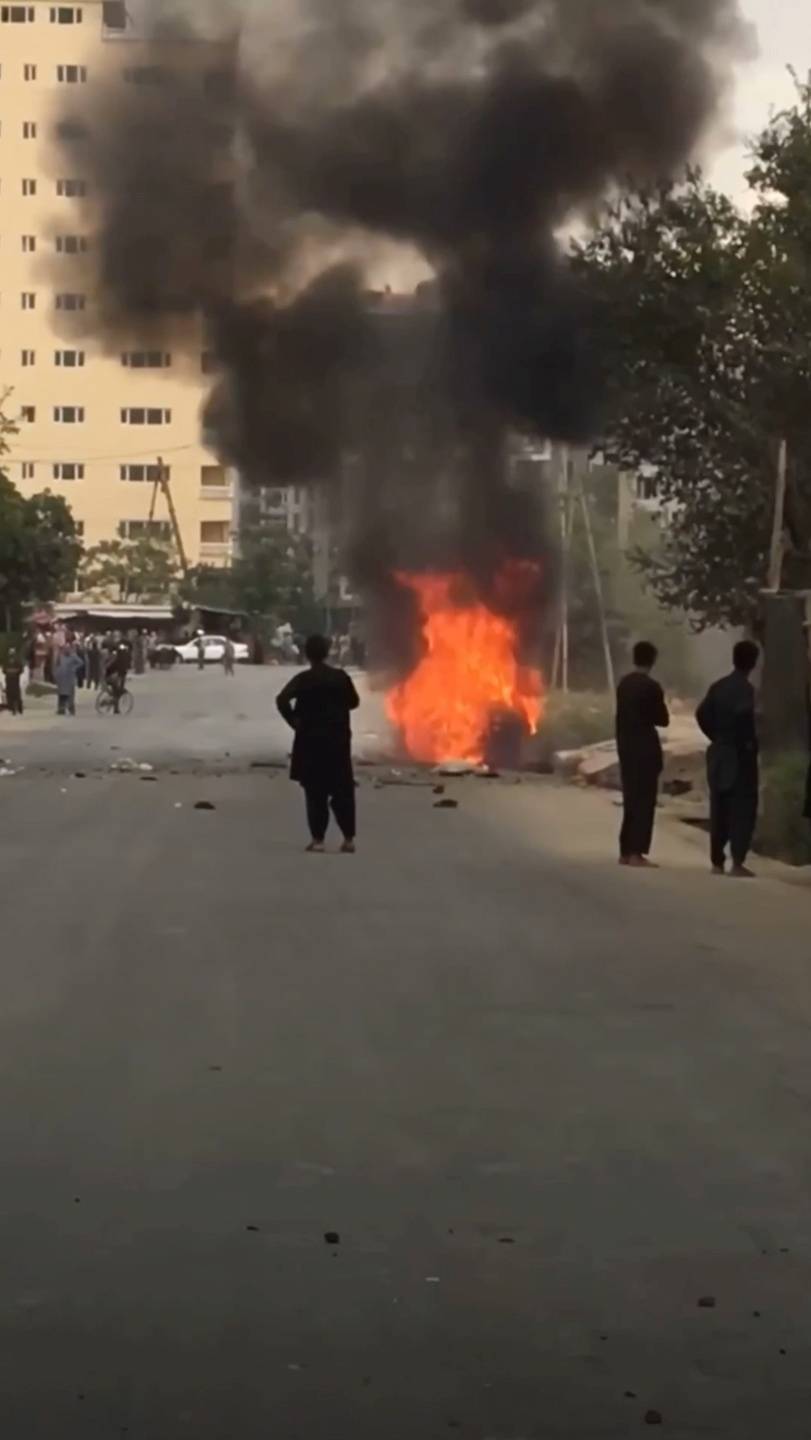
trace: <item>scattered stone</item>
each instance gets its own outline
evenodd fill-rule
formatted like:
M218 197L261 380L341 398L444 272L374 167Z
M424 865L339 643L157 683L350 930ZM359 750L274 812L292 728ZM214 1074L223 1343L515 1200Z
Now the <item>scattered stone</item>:
M259 1227L255 1225L246 1225L245 1230L250 1233L259 1233Z
M629 1390L627 1390L624 1395L624 1398L629 1399L638 1399L636 1393Z
M221 1065L211 1065L208 1067L210 1072L214 1073L218 1073L222 1072L223 1068Z
M439 784L434 787L433 792L435 795L440 796L444 795L446 792L446 788L444 784Z
M761 1312L757 1310L753 1311L753 1318L761 1318Z
M214 804L208 801L199 801L194 804L194 809L200 811L213 811L217 808Z
M139 777L141 781L147 783L157 783L157 777L154 775L143 774Z
M19 773L18 770L5 765L0 768L0 777L4 778L8 777L12 777Z
M711 1296L700 1297L698 1301L698 1308L712 1309L716 1307L716 1299Z
M459 802L453 799L446 799L448 798L437 801L433 808L441 810L450 810L459 808Z
M661 1413L655 1409L651 1409L646 1412L644 1419L645 1424L650 1425L659 1425L663 1424L663 1417Z
M468 775L474 772L475 767L471 764L467 762L457 761L448 761L434 768L434 774L451 777L459 777Z
M150 773L154 771L154 767L150 764L145 762L143 762L138 765L139 770L144 773Z
M84 772L74 772L74 778L81 780L87 778L86 773Z
M324 1237L325 1243L330 1246L335 1246L340 1244L340 1234L337 1232L330 1232L325 1232Z
M440 1277L436 1276L427 1276L425 1282L425 1283L432 1284L440 1284Z
M175 802L174 807L177 811L183 808L182 802Z
M787 1350L783 1348L779 1349L779 1353L782 1357L787 1355Z

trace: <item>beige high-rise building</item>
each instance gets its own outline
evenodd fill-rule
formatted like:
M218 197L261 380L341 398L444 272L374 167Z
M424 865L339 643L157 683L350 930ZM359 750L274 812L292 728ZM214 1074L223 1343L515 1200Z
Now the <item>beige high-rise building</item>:
M232 548L234 479L202 444L200 410L207 388L202 329L198 346L144 350L135 343L110 355L86 331L82 314L91 303L82 288L83 260L94 236L83 233L82 147L56 144L54 127L66 100L89 95L92 84L111 79L121 86L144 83L145 48L133 20L133 5L113 0L54 5L45 0L0 5L0 391L12 390L4 408L21 428L4 463L12 480L25 495L47 489L68 499L88 547L121 536L170 534L166 500L159 495L152 523L150 519L158 457L162 457L170 482L183 542L190 563L225 564ZM202 44L185 61L201 68L201 84L207 68L217 69L216 47Z

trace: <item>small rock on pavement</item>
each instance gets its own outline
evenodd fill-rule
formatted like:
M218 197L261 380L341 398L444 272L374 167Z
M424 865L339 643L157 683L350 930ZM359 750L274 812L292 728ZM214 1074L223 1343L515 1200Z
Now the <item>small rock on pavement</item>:
M340 1245L340 1234L337 1232L330 1232L332 1231L324 1233L324 1239L326 1244L331 1246Z
M213 811L217 808L214 804L208 801L199 801L194 804L194 809L200 811Z
M138 765L139 770L144 773L149 773L153 772L154 768L150 763L143 762Z
M651 1409L646 1412L644 1419L645 1425L659 1425L663 1424L663 1417L661 1413L655 1409Z
M714 1297L710 1296L703 1296L698 1301L698 1308L712 1309L716 1307L716 1301Z
M82 780L88 777L85 772L74 772L74 778Z
M449 810L459 808L459 802L453 799L446 799L448 798L437 801L433 808L441 810Z

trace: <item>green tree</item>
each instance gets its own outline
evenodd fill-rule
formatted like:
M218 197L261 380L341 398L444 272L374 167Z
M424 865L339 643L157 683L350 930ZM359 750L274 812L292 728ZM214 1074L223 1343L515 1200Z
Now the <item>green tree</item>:
M72 586L81 555L81 546L71 511L65 500L46 491L25 498L11 482L4 470L0 469L0 627L7 631L20 628L22 606L34 602L46 603L56 599ZM16 428L3 412L4 397L0 397L0 455L8 452L8 439L16 433Z
M262 519L258 511L249 510L243 518L238 556L227 569L200 567L192 572L182 592L185 603L219 606L298 625L312 609L312 546L307 538L293 535Z
M657 552L638 551L635 558L661 602L687 610L696 625L752 622L766 577L778 449L785 438L790 458L786 583L808 585L811 581L811 433L807 424L811 387L811 87L798 84L796 105L776 116L754 143L749 179L754 207L747 216L692 171L678 184L618 200L592 236L574 249L573 263L593 300L595 343L604 360L608 404L605 425L606 452L627 468L653 467L668 517Z
M148 537L138 539L105 541L91 548L86 554L80 577L81 588L85 591L97 591L106 595L114 595L119 602L144 601L160 602L166 600L177 583L179 572L177 557L171 546Z

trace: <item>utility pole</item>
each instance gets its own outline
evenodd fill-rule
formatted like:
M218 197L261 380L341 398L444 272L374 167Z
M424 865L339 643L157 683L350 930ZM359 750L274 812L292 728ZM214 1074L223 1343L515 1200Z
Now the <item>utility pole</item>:
M592 525L590 507L582 473L578 479L578 490L588 547L594 587L597 604L606 672L606 677L609 693L613 694L616 687L616 679L607 621L604 592Z
M784 553L785 508L787 485L787 443L784 439L780 442L775 487L775 499L772 538L771 543L768 582L768 590L777 593L781 590Z

